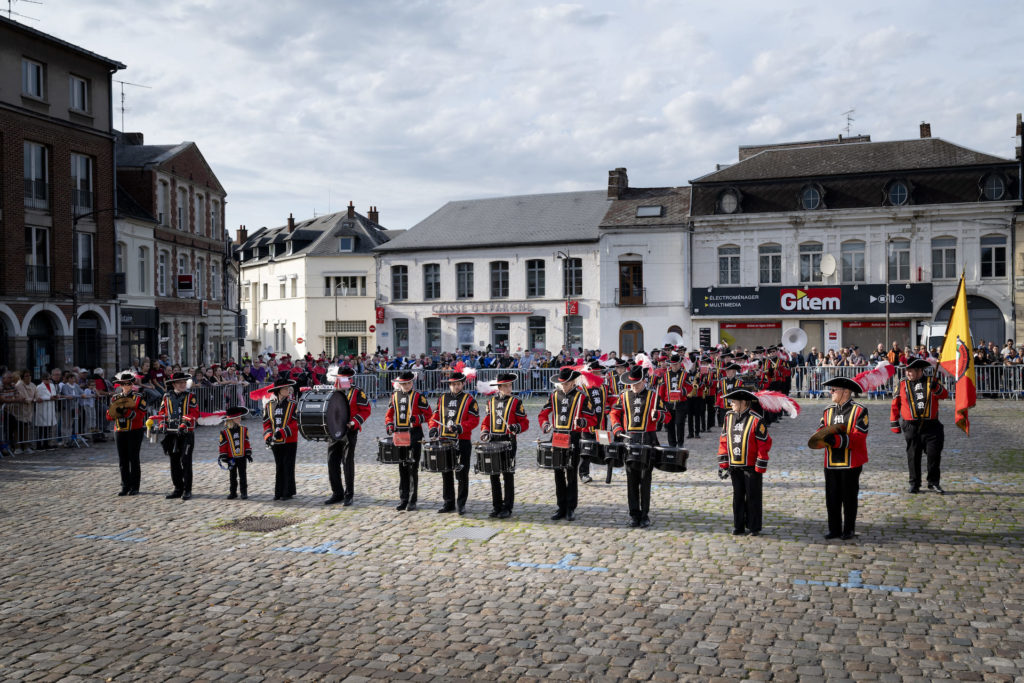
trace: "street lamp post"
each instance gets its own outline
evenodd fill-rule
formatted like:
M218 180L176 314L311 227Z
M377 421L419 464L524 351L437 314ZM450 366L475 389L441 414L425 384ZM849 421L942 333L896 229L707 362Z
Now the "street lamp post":
M563 318L563 347L569 349L569 322L568 318L569 310L570 293L567 273L568 263L570 257L568 251L556 251L556 258L562 260L563 264L563 282L564 306L565 308Z
M103 213L115 212L117 208L112 207L101 209L95 209L86 213L72 215L72 313L72 366L78 351L77 347L78 331L78 248L78 221L84 218L93 217ZM95 282L94 286L99 285Z
M348 287L339 282L333 286L334 304L333 344L333 350L331 355L332 359L338 355L338 292L340 288L345 296L347 293Z

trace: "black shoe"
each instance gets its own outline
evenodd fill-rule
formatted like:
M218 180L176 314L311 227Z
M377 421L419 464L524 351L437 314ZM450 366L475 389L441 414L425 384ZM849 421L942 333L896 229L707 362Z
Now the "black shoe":
M396 510L401 511L405 511L408 507L408 503L404 501L402 502L401 502L396 506Z
M456 509L455 506L451 506L445 505L437 511L439 514L450 513L455 512Z
M555 521L565 519L566 517L566 512L562 511L559 511L551 517L551 520Z
M576 517L575 512L574 510L571 510L566 513L566 519L569 521L574 521Z
M690 438L696 439L700 439L702 437L698 434L695 435Z
M343 506L351 506L353 502L353 494L349 494L344 497Z
M227 499L235 499L237 498L237 494L233 492L227 496Z
M918 485L911 485L908 490L908 493L913 494L918 494L920 491L920 486Z
M592 477L589 475L581 475L580 478L581 483L587 484L592 482Z
M827 539L833 539L841 537L842 534L837 532L828 532L823 536Z
M511 510L503 509L497 514L497 518L502 519L506 519L512 516Z
M127 495L130 496L135 496L139 494L139 490L137 489L132 489L128 491Z
M844 540L849 540L855 538L856 534L853 532L844 532L840 537Z
M941 495L945 493L944 489L938 484L930 484L929 483L928 488L935 491Z
M641 519L640 523L640 527L643 528L647 528L651 526L651 521L649 517L645 516Z
M745 530L739 529L734 529L734 530L731 535L738 536L744 535L746 534Z
M498 518L502 511L495 509L490 513L489 513L488 517L493 518Z
M122 497L120 496L125 496L129 493L127 489L121 489L117 494L117 496Z
M329 499L325 500L323 504L326 505L330 505L338 503L343 501L345 497L338 495L332 495Z
M412 502L410 503L409 503L406 509L408 511L415 511L417 508L417 504Z
M759 530L757 531L750 531L749 535L754 536L759 536L761 532Z
M282 500L282 496L275 495L273 499L273 500L277 501Z
M457 510L459 516L463 516L465 514L465 510L464 506L459 506Z
M191 491L185 491L181 496L182 501L183 500L187 500L191 499L192 496Z
M248 499L247 493L242 493L240 496L240 498L244 500Z
M639 528L641 523L640 519L634 518L630 520L629 526L632 528Z
M287 495L280 498L283 500L291 500L293 497L293 495Z
M687 435L687 438L691 439L696 438L694 434L692 433L691 433Z
M175 490L169 494L165 496L165 499L174 499L179 498L182 496L182 492L179 490Z

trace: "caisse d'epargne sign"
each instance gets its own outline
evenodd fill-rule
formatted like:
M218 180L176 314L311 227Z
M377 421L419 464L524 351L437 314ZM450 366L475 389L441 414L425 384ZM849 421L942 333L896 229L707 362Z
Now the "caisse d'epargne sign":
M886 289L884 284L876 285L861 284L826 287L781 287L775 286L747 287L709 287L692 289L692 315L698 317L803 315L884 315L886 311ZM911 314L932 315L932 283L896 283L889 286L889 315Z

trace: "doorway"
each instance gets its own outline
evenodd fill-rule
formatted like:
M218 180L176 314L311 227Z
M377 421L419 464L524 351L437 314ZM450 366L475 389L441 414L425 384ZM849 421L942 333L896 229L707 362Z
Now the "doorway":
M626 357L631 357L640 352L644 349L643 332L642 326L638 322L631 321L625 323L620 327L619 338L619 355Z

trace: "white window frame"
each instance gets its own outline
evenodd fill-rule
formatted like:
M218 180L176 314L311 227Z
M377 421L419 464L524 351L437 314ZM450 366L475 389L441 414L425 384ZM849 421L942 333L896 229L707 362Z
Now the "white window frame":
M93 161L91 157L77 153L71 153L70 157L71 163L71 173L73 197L72 198L75 214L79 215L91 212L94 208L93 181Z
M932 239L931 249L932 253L932 279L952 279L956 277L958 260L957 257L957 238L952 236L943 236ZM946 274L946 268L949 252L952 252L953 258L953 263L952 272ZM936 261L936 252L938 253L942 269L938 274L935 267Z
M73 111L80 113L87 114L91 112L91 108L90 95L91 89L89 80L70 73L69 78L69 108Z
M759 284L764 285L777 284L781 284L782 280L782 245L775 243L759 244L758 253L758 272ZM768 278L764 277L765 272L768 272ZM773 274L777 273L777 277Z
M823 281L823 275L821 271L821 261L824 251L823 243L811 241L813 242L805 242L798 245L799 260L799 282L804 283L814 283ZM807 277L804 276L806 272Z
M720 245L717 250L718 278L718 284L721 286L738 286L741 282L741 249L739 245L731 244Z
M26 58L22 58L22 94L26 96L41 100L46 100L46 89L45 85L46 77L46 71L45 64Z
M841 281L845 283L861 283L866 282L866 243L862 240L851 240L840 244L841 264Z
M140 246L138 249L139 269L139 292L145 295L148 291L149 270L148 267L148 248L144 246Z
M170 258L169 251L163 250L158 253L157 272L157 294L160 296L167 296L167 290L168 265Z
M1008 270L1007 249L1007 239L1005 235L985 235L980 238L979 251L979 278L986 280L1006 279ZM988 275L983 274L985 265L990 265L990 271ZM1002 274L996 274L996 266L1002 264ZM985 249L990 250L990 258L985 259Z
M909 239L890 239L887 248L887 254L886 263L888 280L891 282L909 282L911 278L911 244Z
M184 188L177 188L178 199L177 208L177 230L188 231L188 191Z
M205 260L197 257L196 262L195 281L193 285L196 300L200 300L204 298L205 290Z

